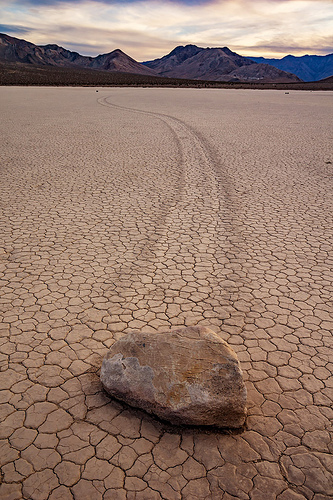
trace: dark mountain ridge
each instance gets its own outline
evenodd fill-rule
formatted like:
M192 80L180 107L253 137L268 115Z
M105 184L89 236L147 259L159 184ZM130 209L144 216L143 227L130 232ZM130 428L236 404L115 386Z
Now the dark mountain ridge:
M168 54L159 59L154 60L141 63L155 70L157 68L161 70L162 67L164 71L169 70L185 61L187 59L195 55L203 49L200 48L194 45L186 45L185 47L179 46L174 49Z
M282 71L266 64L257 63L232 51L228 47L220 48L200 48L194 45L178 46L167 55L161 58L152 61L144 62L143 64L156 71L159 75L168 77L179 78L186 78L215 81L251 81L282 82L301 81L298 77L290 73Z
M0 61L14 63L24 63L42 65L47 65L61 67L73 67L111 71L115 72L120 71L126 73L140 74L150 76L157 75L155 71L139 63L127 55L119 49L117 49L109 53L100 55L96 57L83 56L78 53L67 50L55 44L50 44L43 46L38 46L24 40L18 39L4 34L0 34Z
M251 57L250 59L258 63L265 63L281 70L290 72L296 75L304 81L308 82L311 81L318 81L333 75L333 53L325 56L311 55L298 56L288 55L280 59L270 59L262 57Z

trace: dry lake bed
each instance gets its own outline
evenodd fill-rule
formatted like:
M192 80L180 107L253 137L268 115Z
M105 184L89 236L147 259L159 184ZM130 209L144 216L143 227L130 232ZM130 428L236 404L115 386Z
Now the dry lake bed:
M332 420L333 240L333 92L188 89L109 88L0 88L0 134L1 204L0 234L1 326L0 342L1 450L1 500L57 500L327 500L333 497ZM248 393L248 415L245 429L238 433L170 426L110 398L103 391L98 377L102 359L114 341L132 330L152 331L187 325L208 325L234 348L242 365Z

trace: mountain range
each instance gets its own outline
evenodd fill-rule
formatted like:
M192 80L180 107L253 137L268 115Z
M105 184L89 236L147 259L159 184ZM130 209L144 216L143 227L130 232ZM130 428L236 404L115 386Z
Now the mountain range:
M5 34L0 34L0 61L12 63L21 63L39 65L45 65L61 67L66 67L91 69L147 75L149 76L156 75L156 72L134 60L119 49L113 51L96 57L83 56L75 52L70 51L55 44L51 44L43 46L38 46L27 41L15 38Z
M282 71L267 64L257 63L247 58L237 54L226 47L222 48L200 48L194 45L178 46L167 55L159 59L142 63L146 66L154 70L160 75L165 77L197 79L215 81L251 81L284 82L301 81L298 77L288 72Z
M296 57L292 55L288 55L280 59L269 59L262 57L251 57L252 60L258 63L262 63L271 65L278 69L292 73L296 75L305 82L316 81L324 79L333 75L333 53L325 56L307 55Z
M103 71L115 73L126 73L149 76L227 82L284 82L288 83L301 81L299 75L296 76L298 58L293 58L293 72L279 68L261 58L248 58L239 55L227 48L201 48L194 45L179 46L162 58L139 63L119 49L96 57L84 56L61 47L55 44L39 46L27 41L15 38L5 34L0 34L0 63L18 64L32 66L66 68ZM319 58L320 63L315 59L317 66L324 78L333 74L333 70L325 68L326 57L329 64L333 55L329 56L303 56L309 58ZM317 74L311 65L311 61L307 60L308 76ZM302 69L305 64L302 60ZM327 63L328 68L332 67Z

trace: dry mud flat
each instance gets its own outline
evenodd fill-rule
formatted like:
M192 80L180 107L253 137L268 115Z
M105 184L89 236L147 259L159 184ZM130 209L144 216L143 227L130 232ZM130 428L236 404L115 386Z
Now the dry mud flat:
M327 500L333 497L332 391L333 267L332 249L333 215L332 93L190 89L122 89L10 88L0 88L1 106L1 306L1 474L0 499L63 500L175 500L180 499ZM217 332L237 351L247 381L249 414L245 431L238 434L170 427L138 411L109 399L102 389L98 377L102 358L114 340L133 329L151 331L181 325L207 325Z

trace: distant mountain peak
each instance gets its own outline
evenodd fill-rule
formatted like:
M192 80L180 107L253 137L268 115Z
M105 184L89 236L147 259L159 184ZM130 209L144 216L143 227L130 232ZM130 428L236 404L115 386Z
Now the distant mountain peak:
M333 75L333 54L329 54L325 56L312 55L294 56L289 54L280 59L272 58L271 59L262 57L251 57L250 59L256 62L268 64L278 69L289 72L294 74L306 82L322 80Z
M114 50L109 54L122 55L126 56L129 57L131 56L127 56L128 55L124 53L121 49L118 48Z
M175 47L169 54L169 55L174 53L175 52L180 51L186 49L197 49L201 50L201 48L193 44L187 44L185 45L180 45Z
M146 66L161 73L161 68L163 68L163 71L171 70L173 67L177 66L187 59L192 57L204 49L200 48L195 45L190 44L185 46L178 46L175 48L168 54L159 59L153 61L149 61L142 63Z

